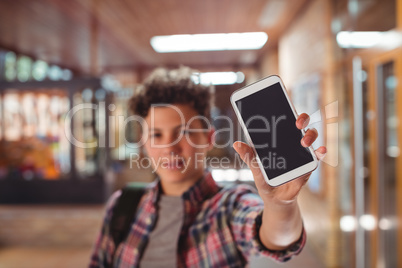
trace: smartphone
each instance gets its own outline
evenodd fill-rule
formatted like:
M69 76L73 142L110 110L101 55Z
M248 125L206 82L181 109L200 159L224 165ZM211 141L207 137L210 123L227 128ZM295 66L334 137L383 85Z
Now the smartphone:
M265 181L272 186L278 186L310 172L317 168L318 162L312 147L305 148L301 144L301 140L305 133L304 130L299 130L296 126L297 113L291 102L283 83L279 76L274 75L265 78L242 88L234 92L231 96L231 103L248 142L253 149L256 156L257 163L264 176Z

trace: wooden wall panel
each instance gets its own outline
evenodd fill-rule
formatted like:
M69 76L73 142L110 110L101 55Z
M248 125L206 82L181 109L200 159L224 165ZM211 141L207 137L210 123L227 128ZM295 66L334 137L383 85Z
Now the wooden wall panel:
M279 73L290 91L307 77L318 75L321 81L320 102L320 107L324 112L326 105L340 100L335 79L335 39L331 31L332 9L332 4L330 0L314 0L307 6L302 14L297 18L283 35L278 42L279 60ZM341 261L339 248L341 243L339 223L339 196L338 191L339 187L338 172L337 166L331 166L321 162L321 181L322 189L320 194L310 194L306 200L302 200L303 214L306 219L321 219L313 227L308 229L311 243L320 257L327 267L338 267ZM326 158L331 159L330 163L338 163L338 133L327 132L326 127L332 123L337 124L339 117L327 120L322 117L323 132L319 134L324 136L328 152ZM338 111L343 104L338 102Z
M279 41L279 56L280 60L279 65L279 71L286 85L291 88L296 81L302 76L307 74L324 70L327 64L326 59L326 53L330 53L326 49L326 45L325 40L328 36L329 27L326 19L327 13L322 11L326 9L326 1L313 1L303 15L298 18L283 35Z

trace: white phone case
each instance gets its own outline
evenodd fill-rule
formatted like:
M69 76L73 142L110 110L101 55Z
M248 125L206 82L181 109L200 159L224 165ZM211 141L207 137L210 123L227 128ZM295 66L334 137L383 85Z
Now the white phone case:
M236 101L240 100L261 90L270 90L266 88L279 82L285 95L290 108L296 120L297 118L297 114L295 109L293 105L290 100L282 81L279 76L272 75L240 89L236 91L232 94L230 99L236 115L242 128L246 138L251 147L252 147L257 159L260 170L261 170L265 180L269 185L274 186L278 186L292 180L297 178L312 171L317 168L318 162L313 149L310 145L308 148L312 156L313 161L309 162L308 163L291 170L283 174L273 178L269 178L264 169L261 162L260 157L257 152L255 148L242 116L236 104ZM304 137L304 130L301 131Z

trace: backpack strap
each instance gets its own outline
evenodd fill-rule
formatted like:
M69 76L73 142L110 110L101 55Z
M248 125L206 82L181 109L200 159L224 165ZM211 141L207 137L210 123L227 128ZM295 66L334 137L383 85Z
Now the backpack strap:
M115 249L117 249L118 245L125 239L129 232L130 228L135 216L137 208L140 202L141 198L145 192L145 188L147 184L139 183L133 183L129 185L122 189L122 192L116 203L115 207L113 208L113 212L110 225L110 232L113 238L115 246Z

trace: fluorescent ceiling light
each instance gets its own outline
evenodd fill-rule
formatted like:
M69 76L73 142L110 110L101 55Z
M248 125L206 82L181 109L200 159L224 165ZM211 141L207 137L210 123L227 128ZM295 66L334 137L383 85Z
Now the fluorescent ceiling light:
M154 50L159 53L180 52L203 51L241 50L254 50L262 48L268 40L268 35L264 32L250 32L246 33L235 33L213 34L176 35L166 36L156 36L151 38L150 42Z
M241 72L207 72L205 73L195 73L192 78L195 83L200 83L206 85L228 85L237 83L241 83L243 82L245 77L243 73Z
M342 31L337 34L336 39L339 46L343 48L367 48L372 47L378 44L382 41L383 36L383 32L354 32Z
M336 40L339 46L343 48L365 48L374 47L374 46L383 48L390 49L396 48L402 45L402 35L397 31L393 31L377 32L373 31L359 32L352 32L342 31L337 34Z

